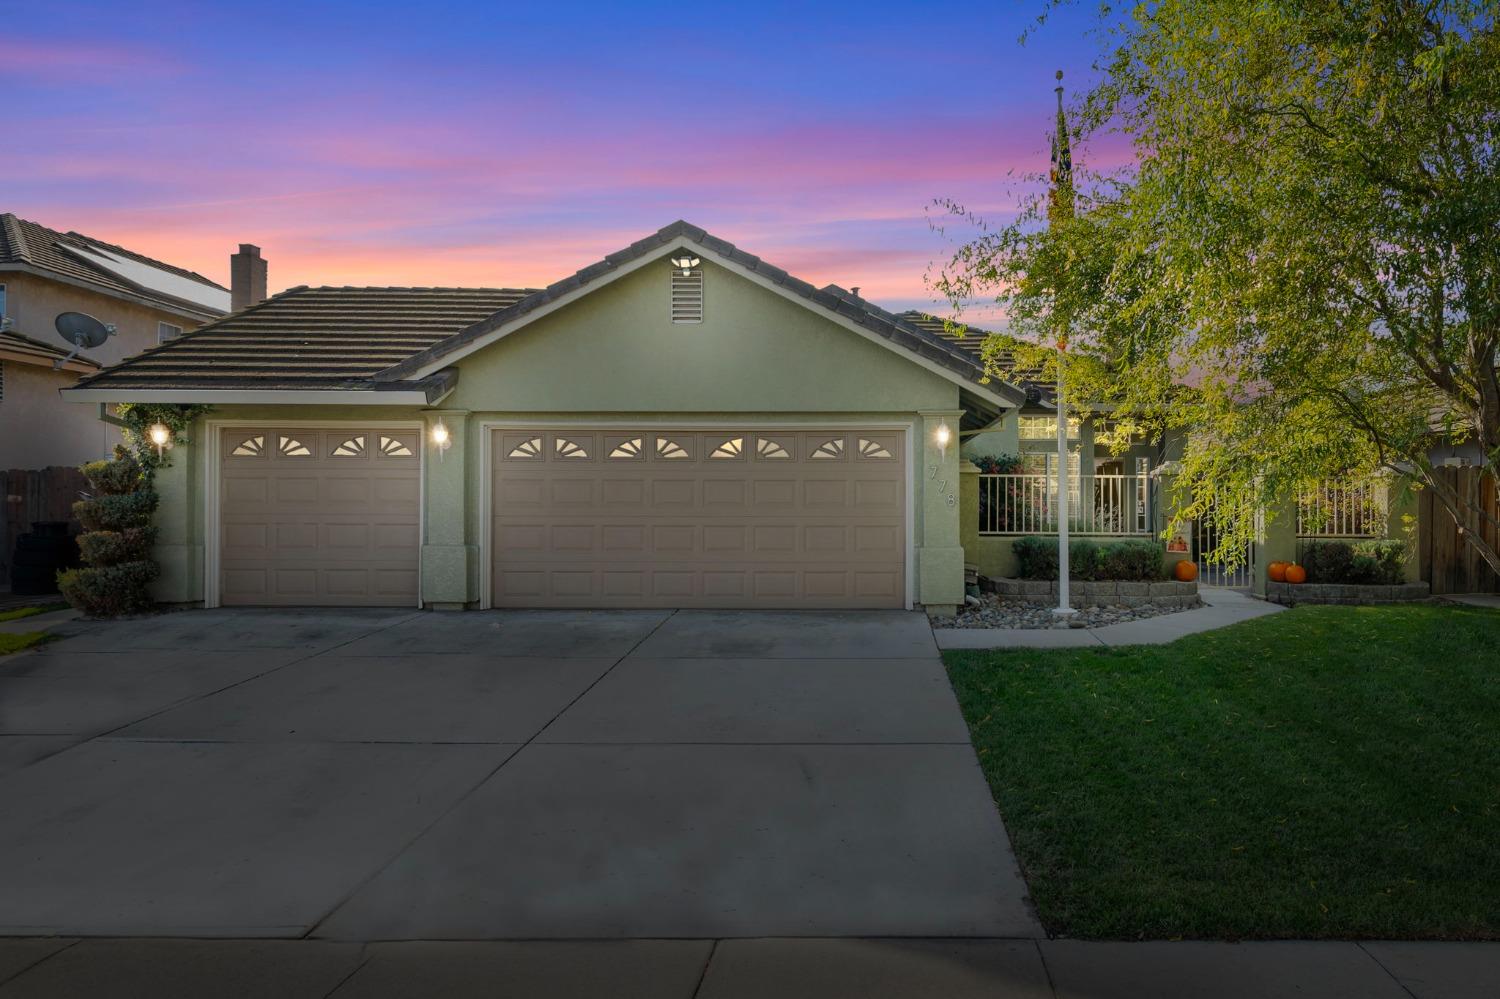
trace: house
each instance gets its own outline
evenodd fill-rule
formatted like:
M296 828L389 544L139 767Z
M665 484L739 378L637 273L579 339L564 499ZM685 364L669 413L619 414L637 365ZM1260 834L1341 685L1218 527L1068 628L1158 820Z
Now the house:
M959 438L1028 405L1026 389L986 377L973 352L835 286L818 289L694 226L679 221L544 289L295 288L83 378L65 396L91 406L141 401L210 405L158 474L160 599L218 605L385 605L438 607L909 607L948 611L963 600Z
M87 408L68 404L57 393L80 378L224 315L231 308L231 292L201 275L77 232L61 232L8 213L0 215L0 314L6 321L0 331L0 469L39 469L51 466L72 466L107 455L119 436ZM77 354L53 327L57 315L80 311L116 328L104 343ZM242 279L241 293L248 299L256 286L260 298L265 295L265 266L256 247L243 245L232 263Z

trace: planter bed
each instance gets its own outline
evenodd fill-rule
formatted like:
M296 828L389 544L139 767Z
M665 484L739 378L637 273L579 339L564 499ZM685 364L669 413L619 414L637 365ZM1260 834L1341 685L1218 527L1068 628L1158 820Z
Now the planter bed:
M1266 599L1282 605L1311 604L1371 605L1424 601L1430 598L1430 585L1424 582L1383 585L1328 583L1312 583L1292 584L1268 581Z
M1072 581L1070 585L1070 605L1076 608L1105 607L1139 608L1148 606L1176 610L1200 606L1197 583L1172 581ZM1057 606L1058 581L981 578L980 589L1008 601L1045 606Z
M1055 595L1050 603L1042 603L1011 597L1000 597L994 594L983 594L978 605L966 604L945 627L965 629L1005 629L1096 628L1182 612L1193 608L1188 606L1148 603L1131 606L1121 604L1105 605L1094 604L1078 607L1078 612L1060 623L1053 613L1056 603Z

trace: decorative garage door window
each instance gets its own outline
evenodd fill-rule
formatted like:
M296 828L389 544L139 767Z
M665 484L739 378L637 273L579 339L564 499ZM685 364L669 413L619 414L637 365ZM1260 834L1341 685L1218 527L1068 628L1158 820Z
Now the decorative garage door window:
M589 457L588 449L583 444L568 438L558 437L555 441L555 452L559 458L570 459L585 459Z
M644 455L643 439L638 437L621 440L611 446L608 455L610 459L636 459Z
M312 452L304 443L294 438L286 436L279 436L279 450L286 457L310 457Z
M397 437L381 435L380 440L380 454L389 457L411 457L415 455L411 444Z
M710 454L710 459L730 459L742 457L743 451L743 438L735 437L726 440L714 447Z
M245 438L232 449L232 457L260 457L264 452L264 435L253 435Z
M860 438L858 444L858 453L861 458L868 459L886 460L894 458L891 452L884 444L874 440Z
M838 459L843 457L845 446L843 438L839 437L823 441L812 450L810 457L814 459Z
M756 452L759 457L765 459L790 459L791 455L786 446L775 440L765 437L758 438Z
M522 440L509 448L507 457L511 459L533 459L542 457L542 441L540 437L536 437Z
M363 457L366 452L365 435L356 435L345 439L334 448L331 453L333 457Z
M657 439L657 456L665 459L682 459L691 457L689 451L675 440L662 437Z

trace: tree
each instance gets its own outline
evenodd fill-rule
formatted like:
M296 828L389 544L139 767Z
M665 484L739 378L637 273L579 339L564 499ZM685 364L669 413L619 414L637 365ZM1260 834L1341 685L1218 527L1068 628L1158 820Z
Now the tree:
M1500 468L1500 174L1500 46L1494 30L1500 0L1152 0L1122 14L1100 7L1101 80L1078 104L1074 142L1122 134L1134 148L1134 165L1109 176L1076 171L1077 205L1072 217L1047 224L1045 194L1033 188L1013 222L985 229L958 250L934 284L957 305L990 296L1006 307L1013 338L986 350L1016 350L1023 365L1044 371L1053 359L1035 345L1051 338L1059 314L1072 326L1071 395L1111 402L1121 427L1159 435L1174 429L1191 432L1178 481L1191 497L1180 516L1194 517L1223 495L1281 502L1323 478L1388 470L1428 487L1486 561L1500 572L1500 554L1482 539L1481 525L1498 528L1479 494L1460 495L1434 468L1428 454L1439 441L1472 444L1492 477ZM1226 547L1249 539L1244 522L1224 540Z
M140 463L125 445L116 445L113 459L90 462L82 468L95 493L91 498L74 503L74 512L86 530L79 538L79 549L87 566L58 573L59 589L69 604L93 617L108 617L149 611L153 605L148 586L159 574L159 566L149 557L157 530L150 524L159 499Z

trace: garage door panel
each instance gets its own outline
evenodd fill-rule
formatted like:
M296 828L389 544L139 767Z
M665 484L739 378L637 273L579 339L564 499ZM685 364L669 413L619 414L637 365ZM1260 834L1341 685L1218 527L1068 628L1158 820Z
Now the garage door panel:
M905 605L906 472L900 433L861 431L573 431L540 433L502 430L492 434L492 598L495 606L767 606L845 607ZM511 456L511 452L540 439L540 454ZM563 457L561 449L576 446L590 455Z
M414 605L418 596L420 480L417 433L354 428L333 430L260 428L221 432L219 583L221 602L227 605Z

